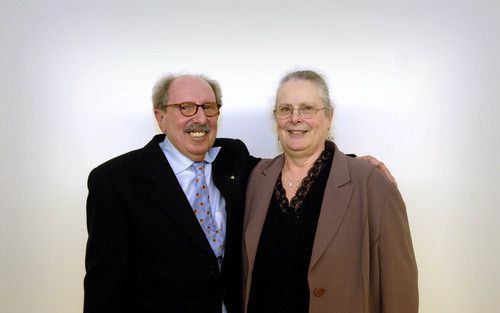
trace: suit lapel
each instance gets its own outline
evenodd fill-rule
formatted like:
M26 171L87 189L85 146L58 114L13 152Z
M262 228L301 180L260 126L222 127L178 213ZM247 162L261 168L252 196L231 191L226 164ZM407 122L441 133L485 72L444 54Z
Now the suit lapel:
M163 139L165 135L157 135L143 149L143 165L145 178L151 182L152 186L149 191L149 195L152 202L182 230L186 236L196 243L199 247L209 253L213 253L204 233L192 211L190 204L177 180L175 175L160 147L159 144Z
M334 157L324 195L320 214L316 231L315 238L310 262L309 271L313 268L332 240L340 227L347 210L352 194L353 188L352 184L348 184L350 177L347 161L347 157L335 146L335 150Z
M238 232L234 227L241 227L241 225L238 221L236 210L241 209L242 204L240 198L242 196L242 192L240 189L240 180L245 179L234 168L227 166L228 164L232 164L235 160L227 160L226 155L226 150L222 147L212 165L212 172L214 183L225 200L226 220L226 248L232 240L239 240L241 243L241 228Z

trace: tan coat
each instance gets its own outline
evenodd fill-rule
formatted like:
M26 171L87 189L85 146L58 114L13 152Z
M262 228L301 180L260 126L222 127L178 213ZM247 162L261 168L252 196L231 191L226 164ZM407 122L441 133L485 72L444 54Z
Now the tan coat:
M331 312L336 313L411 313L418 312L418 299L417 270L405 206L398 190L380 171L367 162L348 157L335 147L335 153L324 196L314 241L308 274L308 281L310 292L309 313ZM272 194L273 189L284 162L284 156L280 155L272 160L262 160L253 171L248 184L244 228L243 253L243 287L244 307L246 312L253 268L258 244Z

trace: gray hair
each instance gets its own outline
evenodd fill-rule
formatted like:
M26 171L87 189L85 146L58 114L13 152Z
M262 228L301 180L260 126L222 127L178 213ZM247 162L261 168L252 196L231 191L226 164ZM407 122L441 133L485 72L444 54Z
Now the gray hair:
M312 70L300 70L287 73L280 81L277 91L277 94L285 82L296 80L304 80L309 81L317 86L320 92L320 97L323 104L326 109L324 112L333 113L334 107L329 95L329 89L326 81L324 77L320 74Z
M185 75L168 74L157 81L153 88L152 101L154 110L163 110L168 102L168 98L169 96L168 91L171 84L174 80ZM212 79L205 75L201 74L193 75L194 76L202 79L208 83L214 92L217 104L222 105L222 92L219 84L216 80Z

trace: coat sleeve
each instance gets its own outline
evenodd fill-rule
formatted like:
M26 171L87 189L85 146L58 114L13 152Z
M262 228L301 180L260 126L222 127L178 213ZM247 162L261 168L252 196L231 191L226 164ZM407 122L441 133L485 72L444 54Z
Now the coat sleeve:
M125 282L129 258L129 234L124 205L121 202L119 195L106 172L98 168L89 175L88 184L89 192L87 200L87 222L88 238L85 261L86 273L84 281L84 313L96 313L126 312L126 306L123 305L126 298Z
M380 235L378 243L378 249L380 272L380 286L382 313L414 313L418 312L418 286L417 269L405 205L399 192L395 186L390 184L388 190L382 209L380 223Z

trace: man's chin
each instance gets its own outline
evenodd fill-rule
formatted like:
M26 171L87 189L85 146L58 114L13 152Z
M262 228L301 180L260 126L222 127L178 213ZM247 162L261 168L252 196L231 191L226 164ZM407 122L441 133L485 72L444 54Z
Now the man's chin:
M188 149L190 153L195 154L204 154L210 149L212 145L207 137L202 140L200 139L191 140L190 144L188 145Z

